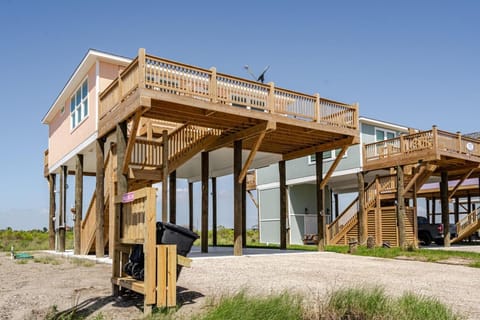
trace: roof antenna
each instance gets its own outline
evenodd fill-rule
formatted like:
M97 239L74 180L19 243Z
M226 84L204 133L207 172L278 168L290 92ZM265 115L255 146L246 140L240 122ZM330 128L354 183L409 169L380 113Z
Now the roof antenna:
M259 82L264 83L265 79L265 75L268 70L269 70L270 66L271 65L266 66L262 72L258 77L251 71L248 65L245 65L244 68L249 75L255 80Z

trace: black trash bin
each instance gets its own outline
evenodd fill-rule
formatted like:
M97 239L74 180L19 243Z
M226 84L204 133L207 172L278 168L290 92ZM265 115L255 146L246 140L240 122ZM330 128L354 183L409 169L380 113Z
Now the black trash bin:
M199 238L199 235L195 233L184 227L172 223L168 223L157 222L157 231L156 235L157 239L157 244L173 244L177 245L177 254L186 257L190 251L192 247L194 242ZM177 279L183 266L177 265Z

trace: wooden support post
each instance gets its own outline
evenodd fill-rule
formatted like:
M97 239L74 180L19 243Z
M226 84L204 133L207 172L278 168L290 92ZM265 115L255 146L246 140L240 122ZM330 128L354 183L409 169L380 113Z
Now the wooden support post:
M316 193L317 215L317 221L318 243L318 251L325 251L325 224L324 203L324 199L323 188L321 187L323 183L323 152L315 152L316 166Z
M471 213L473 211L472 207L471 196L469 192L467 195L467 214Z
M441 174L440 190L441 202L441 206L442 220L444 235L444 247L450 247L450 230L449 226L450 222L448 196L449 196L448 191L448 171L442 171Z
M209 175L209 152L201 152L201 176L202 194L201 209L202 207L201 216L201 253L208 253L208 209L209 189L208 185Z
M83 212L83 155L77 153L76 160L75 183L75 211L74 234L74 254L78 256L81 252L81 225L83 217L82 210Z
M366 217L367 213L365 211L365 187L364 172L357 172L357 176L359 192L358 198L359 200L358 222L358 226L359 244L365 244L368 236L368 227L366 221Z
M245 177L242 181L242 247L246 249L247 241L246 222L246 188L247 182Z
M415 248L418 248L418 239L417 237L418 233L418 229L417 216L418 212L417 193L417 184L416 182L413 186L413 222L412 220L413 226L413 244Z
M189 203L189 228L192 232L193 230L193 184L194 183L190 182L188 184Z
M66 197L67 175L67 166L61 166L60 179L60 196L59 203L60 207L59 214L59 226L58 228L59 232L58 251L65 252L65 244L66 238L65 240L66 224Z
M339 215L339 202L338 202L339 200L338 193L336 193L334 194L335 210L334 208L335 212L335 216L332 219L332 221L338 217Z
M280 184L279 189L280 195L279 200L280 198L280 250L287 250L287 223L286 225L288 215L287 214L287 197L286 174L286 162L283 160L278 163L279 173L279 180Z
M216 176L211 178L212 190L212 242L213 246L217 246L217 180Z
M123 174L122 170L118 170L118 168L122 168L125 160L127 141L127 126L126 122L121 122L116 125L116 137L117 143L116 147L117 159L117 196L120 197L128 191L128 181L127 176ZM109 238L114 241L115 245L119 244L120 233L120 219L122 212L122 203L118 202L115 206L115 214L114 219L109 223L113 223L112 230L115 232ZM115 248L112 258L112 277L117 278L121 276L121 269L122 269L120 256L120 252ZM114 284L112 287L112 292L114 296L119 296L119 286Z
M459 197L455 197L454 210L454 215L455 223L458 223L459 219Z
M398 238L398 244L400 248L405 248L406 246L405 220L405 213L406 213L405 209L404 186L404 177L403 166L397 166L397 216Z
M436 198L434 197L432 197L432 219L431 223L434 224L436 224Z
M425 197L426 207L426 214L428 223L430 223L431 219L430 221L430 201L428 197Z
M170 223L176 224L176 171L172 171L170 175L169 180L169 206L170 220L169 218Z
M102 139L97 139L96 144L96 229L95 233L96 235L95 246L96 258L103 258L105 253L104 248L105 247L104 240L104 173L104 143ZM120 168L118 171L122 171Z
M241 256L243 253L242 246L242 195L242 185L239 181L240 174L242 167L242 140L235 140L234 143L234 162L233 166L234 168L233 172L234 194L233 192L234 200L234 256Z
M162 179L162 222L167 222L168 216L167 212L168 210L168 153L168 131L163 129L162 136L162 168L163 172Z
M55 220L56 202L55 191L56 179L56 175L54 174L49 174L48 178L49 184L49 218L48 222L49 230L49 250L55 250Z

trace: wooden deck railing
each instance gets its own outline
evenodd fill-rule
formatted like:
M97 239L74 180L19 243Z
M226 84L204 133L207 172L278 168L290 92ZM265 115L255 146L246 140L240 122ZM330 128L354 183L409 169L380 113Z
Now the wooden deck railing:
M480 208L477 208L456 223L457 238L458 237L463 237L465 232L471 231L472 226L476 224L480 221Z
M395 175L388 175L386 176L378 176L370 183L369 183L365 189L365 197L364 208L366 212L376 205L377 196L382 193L391 192L396 190L396 182ZM338 235L344 231L350 225L352 221L356 219L359 208L358 196L331 224L327 225L327 236L329 241L333 240Z
M144 50L140 48L138 57L100 94L99 119L101 119L110 112L114 111L115 107L130 95L138 88L143 88L173 94L188 96L197 99L234 107L245 107L251 110L279 114L291 118L347 128L358 129L358 109L357 105L351 105L322 98L318 95L308 95L275 87L273 83L265 84L229 75L217 73L215 68L204 69L145 54Z
M461 156L466 155L480 157L480 141L475 139L465 137L460 135L459 133L455 134L439 130L435 126L433 129L412 134L404 135L391 139L364 145L364 163L379 161L384 161L390 158L403 157L413 155L418 152L430 151L434 154L439 153L454 156Z

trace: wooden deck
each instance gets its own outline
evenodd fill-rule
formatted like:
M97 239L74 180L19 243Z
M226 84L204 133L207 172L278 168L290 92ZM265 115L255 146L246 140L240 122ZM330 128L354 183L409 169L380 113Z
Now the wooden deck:
M210 150L222 147L231 147L235 140L243 139L243 148L278 154L282 155L285 160L355 144L359 142L358 119L358 106L343 103L322 98L318 95L309 95L275 87L273 83L263 84L228 75L217 73L214 68L209 70L195 67L145 54L144 50L140 49L139 54L125 70L100 94L99 117L99 137L104 136L115 129L116 124L140 114L142 117L183 124L189 124L219 130L221 134L216 142L209 145ZM265 132L260 144L255 138Z
M443 171L447 171L451 179L458 178L462 179L467 173L469 176L478 175L477 170L480 164L480 141L475 139L463 137L462 135L439 130L435 126L431 130L418 132L413 134L405 135L392 139L364 145L363 156L364 170L367 171L376 169L389 168L399 165L407 165L428 162L437 166L436 173Z

